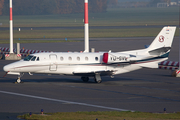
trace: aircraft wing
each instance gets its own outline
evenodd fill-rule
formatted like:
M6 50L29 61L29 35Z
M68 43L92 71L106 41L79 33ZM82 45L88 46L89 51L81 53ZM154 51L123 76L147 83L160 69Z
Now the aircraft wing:
M95 76L96 74L100 74L102 76L108 75L112 75L115 73L113 72L117 72L113 70L109 70L107 71L103 70L101 71L91 71L87 72L89 71L83 72L85 71L79 72L80 71L76 72L73 72L74 75L79 76Z

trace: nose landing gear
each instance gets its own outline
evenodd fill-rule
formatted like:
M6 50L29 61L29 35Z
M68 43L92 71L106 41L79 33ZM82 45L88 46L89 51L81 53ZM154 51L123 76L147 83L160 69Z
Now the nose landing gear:
M20 73L18 76L18 77L15 83L19 83L17 84L22 83L21 79L20 79L24 74L25 73Z

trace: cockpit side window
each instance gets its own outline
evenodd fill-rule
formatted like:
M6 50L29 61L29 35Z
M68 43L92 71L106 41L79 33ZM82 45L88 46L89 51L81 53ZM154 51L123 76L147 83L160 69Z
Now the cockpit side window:
M39 57L37 57L36 61L39 61Z
M34 57L30 55L25 58L24 57L24 61L29 61Z

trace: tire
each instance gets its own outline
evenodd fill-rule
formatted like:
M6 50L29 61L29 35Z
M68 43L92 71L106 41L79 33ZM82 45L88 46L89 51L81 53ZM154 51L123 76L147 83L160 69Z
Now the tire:
M81 77L82 81L84 82L88 82L89 81L89 77Z

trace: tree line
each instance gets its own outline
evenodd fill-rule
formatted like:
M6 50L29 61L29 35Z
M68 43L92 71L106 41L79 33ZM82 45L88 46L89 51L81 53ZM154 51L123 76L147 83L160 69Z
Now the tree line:
M39 15L58 14L64 14L79 13L83 13L84 11L84 0L13 0L13 14L16 15ZM109 0L89 0L89 12L106 12L107 6L107 1ZM9 13L9 0L0 0L0 15L8 15Z
M4 0L0 0L0 15L2 15L2 11L4 4Z
M153 5L154 3L156 5L158 3L166 3L170 4L171 0L150 0L150 3L148 3ZM173 1L178 3L180 1L178 0L173 0Z

